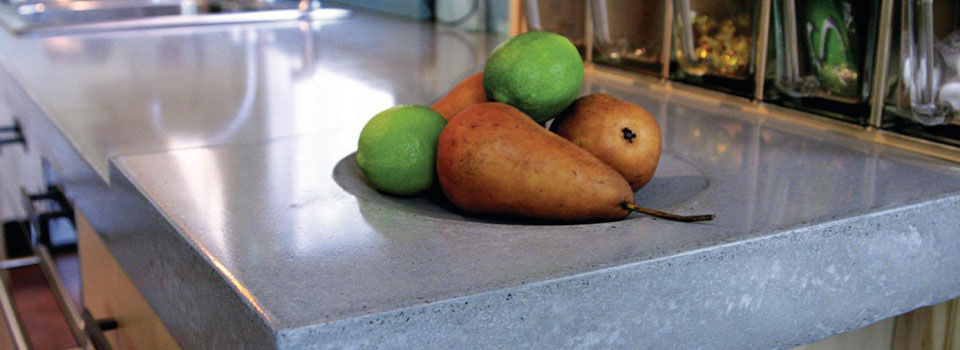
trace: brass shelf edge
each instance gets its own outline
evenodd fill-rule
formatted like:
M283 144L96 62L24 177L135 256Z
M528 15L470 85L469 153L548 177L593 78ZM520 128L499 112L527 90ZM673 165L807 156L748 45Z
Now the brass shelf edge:
M763 101L764 95L764 88L766 77L767 64L768 56L769 34L772 0L765 0L761 3L760 26L758 30L759 36L755 54L756 60L756 65L754 75L754 100L758 103Z
M889 65L889 54L877 54L874 63L874 74L871 88L870 105L871 107L868 119L868 124L873 127L879 128L882 122L884 103ZM880 23L878 30L878 36L876 49L878 53L889 53L891 45L892 18L893 6L893 0L883 0L881 4Z

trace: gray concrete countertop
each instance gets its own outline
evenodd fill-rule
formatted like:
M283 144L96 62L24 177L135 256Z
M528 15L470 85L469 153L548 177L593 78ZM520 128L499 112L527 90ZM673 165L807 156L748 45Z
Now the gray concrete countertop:
M364 119L384 109L399 103L426 103L438 99L461 79L480 70L487 54L501 40L496 37L355 12L347 18L304 22L293 21L261 24L208 26L134 31L84 33L70 36L16 37L0 32L0 65L32 99L103 179L108 179L108 158L118 155L220 144L257 142L286 136L322 132L344 127L336 119Z
M608 92L644 106L656 116L664 132L664 155L654 180L636 195L640 204L681 213L716 213L716 221L688 225L636 215L619 222L572 225L537 225L464 216L435 199L385 197L364 184L351 158L360 128L375 112L397 103L432 103L461 78L477 70L496 40L428 25L358 14L336 23L212 27L27 39L0 35L0 62L51 125L38 134L40 147L62 172L80 172L103 182L92 186L68 176L65 187L176 339L186 348L395 348L529 347L642 348L780 348L807 343L960 294L960 167L885 146L750 113L719 103L644 89L589 73L584 92Z
M279 346L330 348L374 345L448 347L466 344L559 347L582 345L664 348L673 346L718 348L781 347L805 343L960 294L960 234L960 172L958 168L890 149L736 111L643 91L595 78L588 83L587 91L608 91L652 109L665 132L665 155L654 181L636 194L639 203L684 213L713 212L718 218L710 223L684 224L635 215L620 222L574 225L529 225L461 216L435 200L386 197L364 185L350 155L355 149L355 136L334 132L241 146L203 148L121 157L115 161L122 175L248 297L247 301L278 334Z

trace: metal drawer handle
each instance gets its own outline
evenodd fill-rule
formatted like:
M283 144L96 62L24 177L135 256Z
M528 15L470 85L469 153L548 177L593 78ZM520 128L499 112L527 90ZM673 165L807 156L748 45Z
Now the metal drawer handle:
M59 218L68 218L71 223L75 225L74 212L71 205L61 190L59 186L49 185L44 193L31 194L21 187L22 202L27 214L29 223L35 234L30 237L32 245L36 246L39 242L47 246L51 246L50 235L50 221ZM45 211L34 204L40 202L44 202L52 205L53 211Z
M103 331L112 330L116 329L118 325L114 319L95 319L87 308L84 308L81 315L84 323L84 332L91 345L96 349L111 349L110 344L104 336Z
M15 119L13 125L5 126L0 128L0 134L4 135L0 139L0 147L8 144L15 144L19 143L25 145L26 145L26 141L23 135L21 127L19 121Z

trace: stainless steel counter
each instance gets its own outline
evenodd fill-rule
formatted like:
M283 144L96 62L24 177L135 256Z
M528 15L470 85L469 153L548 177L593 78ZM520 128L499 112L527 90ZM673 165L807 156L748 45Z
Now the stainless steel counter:
M496 38L359 13L344 21L174 29L29 39L0 35L0 63L34 104L39 147L64 176L67 189L173 335L185 347L365 348L370 347L541 347L705 348L784 347L807 343L960 294L960 166L778 119L768 119L724 104L625 84L590 73L583 92L605 91L645 106L656 116L664 132L664 156L653 182L636 194L640 204L683 213L716 213L713 223L684 224L637 216L618 222L577 225L534 225L463 216L436 199L393 199L364 185L351 157L360 128L376 112L398 103L432 103L461 78L479 70Z

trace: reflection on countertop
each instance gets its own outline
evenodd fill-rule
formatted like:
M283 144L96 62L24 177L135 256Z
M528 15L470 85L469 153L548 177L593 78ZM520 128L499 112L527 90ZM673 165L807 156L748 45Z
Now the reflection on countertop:
M160 29L149 31L115 32L41 38L16 38L0 34L0 61L28 94L43 102L43 108L105 180L108 158L115 155L227 143L263 141L280 137L344 128L347 135L376 112L398 103L428 103L439 98L460 79L481 69L485 55L499 41L495 37L356 13L348 20L292 21L269 24ZM94 135L116 135L107 139Z
M84 32L92 32L179 27L189 27L220 24L268 22L299 20L341 19L350 13L344 9L323 7L319 0L286 0L272 1L250 0L46 0L0 0L0 28L16 35L41 36L72 35Z
M117 158L117 167L151 203L161 208L174 227L244 286L277 328L312 334L329 322L351 322L366 315L389 314L427 303L481 295L485 293L637 264L676 259L684 261L704 252L723 254L726 245L746 246L778 237L801 238L779 234L846 225L855 219L960 193L960 168L888 147L812 130L688 98L664 95L590 75L585 92L609 92L649 108L663 127L665 156L652 183L661 187L639 190L638 202L659 204L661 209L684 213L706 211L718 214L716 221L694 224L677 223L636 215L619 222L571 225L545 225L473 217L460 213L438 198L396 198L380 194L365 184L351 157L358 129L365 120L341 121L342 128L250 145L198 148ZM804 258L780 262L775 254L757 265L744 265L772 285L790 285L790 275L771 275L764 265L829 267L854 278L870 278L874 268L842 265L843 257ZM715 295L699 295L699 302L723 304L731 288L771 304L784 295L774 290L750 290L700 277L701 288L714 288ZM689 314L708 313L711 307L699 303ZM881 266L893 274L906 273L906 269ZM924 239L918 244L928 247L937 241ZM860 303L838 312L855 312ZM831 281L829 288L849 288ZM168 175L156 169L177 169ZM842 245L832 249L853 249Z
M663 129L664 160L649 188L637 192L638 201L679 213L712 212L718 219L705 223L678 223L635 215L617 222L571 225L546 225L478 219L456 213L436 201L387 197L367 187L349 162L362 126L376 112L399 103L431 104L461 79L479 70L499 38L361 13L344 20L182 28L19 39L0 33L0 64L55 130L33 141L42 152L59 136L94 174L96 186L66 181L66 188L176 339L192 347L243 346L245 340L279 348L320 347L460 347L464 344L564 348L596 341L599 347L652 347L763 348L796 345L851 329L960 292L960 215L960 167L882 145L747 112L722 103L620 82L590 72L583 93L607 92L649 108Z

